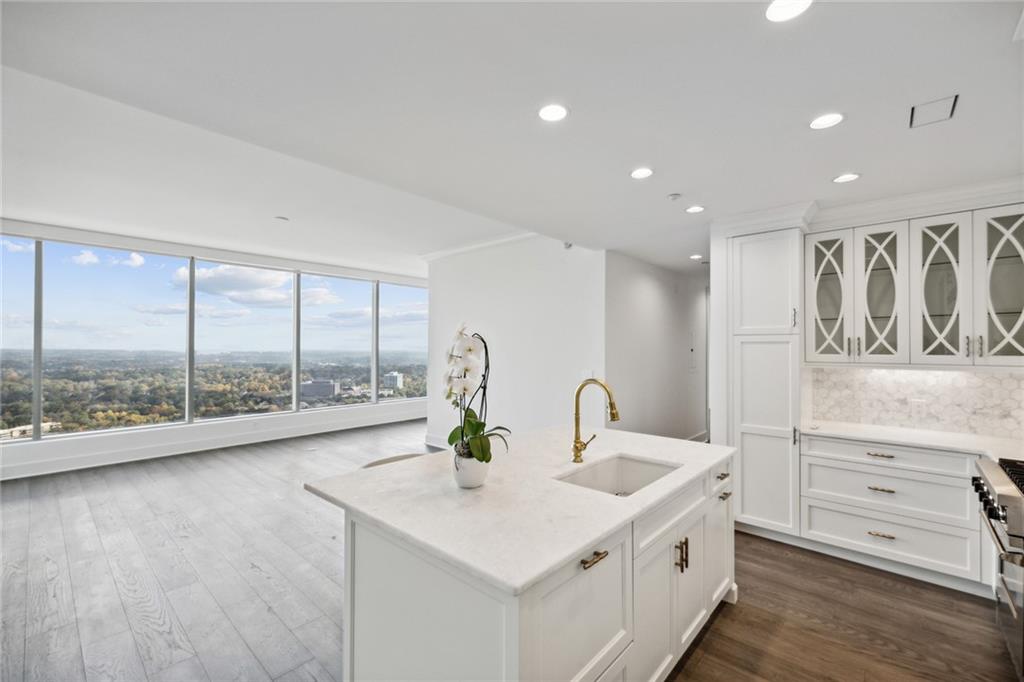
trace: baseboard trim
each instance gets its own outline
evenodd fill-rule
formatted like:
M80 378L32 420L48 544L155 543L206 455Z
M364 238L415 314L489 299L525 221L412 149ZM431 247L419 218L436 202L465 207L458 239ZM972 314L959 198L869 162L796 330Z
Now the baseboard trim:
M881 570L993 600L995 599L994 588L983 583L944 574L877 557L776 531L760 528L746 523L736 522L735 531L742 532L875 568Z
M425 437L425 444L429 446L444 449L449 447L446 436L444 436L437 434L433 434L428 431Z

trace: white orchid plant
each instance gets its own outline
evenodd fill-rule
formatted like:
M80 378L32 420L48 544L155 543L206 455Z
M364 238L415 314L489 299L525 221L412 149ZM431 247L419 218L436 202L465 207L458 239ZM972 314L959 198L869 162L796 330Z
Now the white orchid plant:
M490 369L488 347L483 337L477 333L469 333L463 324L457 331L452 345L448 352L448 368L445 378L446 397L459 412L459 423L450 433L448 443L454 447L457 466L459 457L474 458L481 462L491 462L491 439L500 439L508 450L508 443L505 437L511 430L501 426L496 426L489 429L486 424L487 410L487 387Z

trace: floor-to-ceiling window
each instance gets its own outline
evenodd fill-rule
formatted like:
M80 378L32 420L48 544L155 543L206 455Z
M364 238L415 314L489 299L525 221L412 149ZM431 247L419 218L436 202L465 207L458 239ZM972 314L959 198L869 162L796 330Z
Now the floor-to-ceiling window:
M26 439L114 429L373 403L426 396L427 291L424 287L322 274L329 266L310 266L322 272L304 272L295 266L263 267L258 263L276 261L255 256L226 262L193 257L188 247L112 237L109 246L95 234L89 244L34 237L25 235L0 237L0 294L3 314L0 329L0 440ZM166 248L171 256L137 248L116 248L122 246ZM39 427L32 426L38 408ZM42 358L34 375L35 357Z
M427 289L419 287L381 283L379 295L379 400L426 396L428 298Z
M64 433L181 421L185 418L187 329L185 314L188 303L188 291L175 281L176 271L188 263L184 258L45 241L43 248L42 392L42 428L45 433Z
M372 383L373 282L307 274L301 274L301 311L299 404L302 409L329 406L373 402Z
M0 241L0 325L0 439L32 437L32 404L33 330L34 300L35 240L4 236Z
M292 410L293 296L294 273L286 271L209 262L196 260L195 265L195 413L197 419ZM188 272L187 268L177 271L176 280L188 282Z

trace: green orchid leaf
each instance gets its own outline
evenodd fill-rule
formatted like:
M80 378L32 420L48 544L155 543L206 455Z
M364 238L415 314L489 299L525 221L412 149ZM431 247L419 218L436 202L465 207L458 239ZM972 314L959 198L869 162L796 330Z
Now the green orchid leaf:
M465 427L466 435L471 437L480 435L484 433L486 426L483 422L476 420L471 420L467 418L465 422Z
M448 444L453 445L462 439L462 426L455 426L451 432L448 438Z
M473 421L479 421L479 418L476 412L472 408L468 408L465 412L465 420L468 421L472 420Z

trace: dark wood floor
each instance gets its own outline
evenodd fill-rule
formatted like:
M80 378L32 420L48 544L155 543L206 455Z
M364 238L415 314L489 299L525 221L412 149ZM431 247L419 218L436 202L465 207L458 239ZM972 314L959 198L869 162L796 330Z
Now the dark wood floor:
M1012 681L1016 678L1000 632L996 628L993 602L739 532L736 538L736 568L739 600L736 605L722 604L694 646L669 677L676 680L896 681L901 680L959 680Z
M2 541L0 680L62 682L113 680L161 682L215 680L341 681L343 599L343 525L340 511L302 490L301 483L352 470L376 457L423 450L424 422L410 422L8 482L0 486ZM672 677L690 680L1013 680L1012 670L987 601L739 533L736 545L739 604L722 606Z

